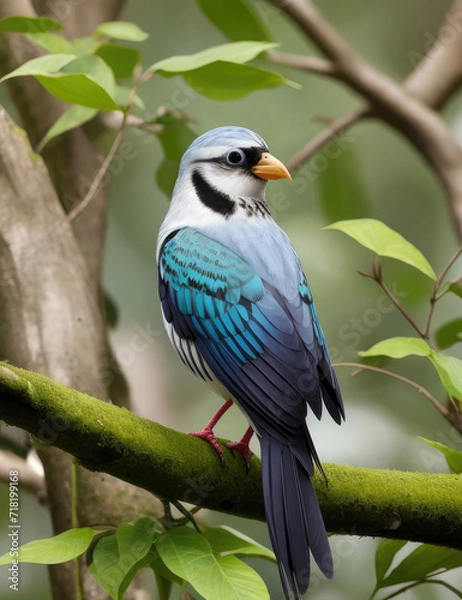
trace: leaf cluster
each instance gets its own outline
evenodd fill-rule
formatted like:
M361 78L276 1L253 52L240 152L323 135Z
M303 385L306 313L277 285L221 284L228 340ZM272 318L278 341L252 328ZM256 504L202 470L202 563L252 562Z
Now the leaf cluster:
M51 538L32 541L20 547L16 559L20 563L57 564L72 560L86 553L90 573L113 600L122 600L124 594L135 575L144 568L152 569L155 575L161 600L168 600L172 584L185 588L195 597L211 600L264 600L270 598L265 584L257 572L243 562L240 557L259 557L276 562L272 552L245 535L228 527L204 527L199 530L179 524L164 532L159 532L160 523L148 518L142 518L132 523L123 523L115 531L87 527L70 529ZM9 552L0 557L0 565L11 564L12 558Z

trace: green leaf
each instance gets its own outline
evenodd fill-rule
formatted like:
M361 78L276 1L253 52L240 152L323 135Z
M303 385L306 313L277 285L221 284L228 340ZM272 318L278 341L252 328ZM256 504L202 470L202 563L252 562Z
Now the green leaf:
M457 280L449 280L444 283L439 289L436 298L438 299L447 293L451 292L458 296L462 298L462 278Z
M160 557L156 549L152 547L150 554L152 558L149 565L152 569L155 575L157 580L158 578L174 583L180 587L184 587L186 582L175 574L169 569L167 567Z
M407 544L407 540L384 540L377 549L375 560L375 566L377 589L380 587L379 585L388 571L397 552Z
M199 0L200 6L211 22L227 36L232 41L250 40L263 41L271 41L270 35L261 18L250 4L244 0L234 0L232 3L227 0Z
M55 54L39 57L31 60L23 64L19 67L6 75L0 79L0 83L8 79L19 76L38 75L44 75L56 73L67 64L76 59L76 56L72 54Z
M451 356L447 356L432 350L424 340L416 338L397 337L384 340L376 344L366 351L362 351L358 353L361 357L381 356L388 356L392 358L403 358L411 355L422 356L426 356L432 363L437 371L442 384L450 395L462 401L462 360Z
M273 552L249 537L238 531L226 526L218 527L202 527L201 529L204 536L210 544L213 550L223 555L231 554L236 555L242 555L258 557L268 559L276 562L276 558Z
M0 19L0 32L25 33L29 34L36 33L41 33L49 31L54 31L61 30L62 28L61 24L57 21L47 17L10 16Z
M89 77L85 74L77 73L77 74L57 76L36 76L37 80L46 88L48 92L60 99L70 103L96 108L102 110L116 110L119 108L115 102L105 90Z
M165 155L170 160L179 162L185 151L197 136L189 127L188 122L183 118L177 118L170 113L168 113L160 117L156 118L154 122L163 125L163 131L157 134L159 140Z
M72 46L72 50L75 55L81 56L87 54L94 54L97 50L101 44L101 42L93 37L89 36L84 36L75 39L71 42Z
M448 393L462 402L462 360L452 356L447 356L432 350L430 351L429 358L435 367L442 383Z
M162 146L165 156L156 173L156 182L159 187L170 199L178 172L180 160L184 152L196 137L196 134L190 129L187 121L183 118L177 118L169 112L167 114L155 119L154 122L163 125L163 132L156 134Z
M423 441L436 449L443 454L445 458L450 469L454 472L458 474L462 473L462 452L449 447L441 443L429 440L423 437L417 438Z
M103 290L102 299L102 308L104 319L106 323L110 329L115 329L119 322L119 309L115 301L111 295L105 290Z
M435 335L435 339L437 344L440 349L445 349L450 347L458 343L462 342L462 319L456 319L442 326L436 331Z
M188 582L207 600L269 600L269 593L263 581L255 571L234 556L222 556L213 552L209 542L201 534L187 527L178 527L158 537L155 544L160 556L170 570Z
M380 221L373 219L354 219L336 222L324 228L327 229L335 229L345 233L367 248L371 250L380 256L393 258L412 266L420 271L432 279L436 281L436 275L427 260L418 249L399 234Z
M172 582L164 577L158 572L154 571L156 581L159 600L169 600L172 584Z
M278 73L261 69L248 65L242 65L221 61L217 62L183 74L184 78L189 85L199 93L214 100L232 100L239 99L255 91L292 83Z
M37 33L27 34L27 36L30 40L44 48L48 51L55 54L74 54L73 46L74 45L61 35L49 32L44 32L42 33Z
M72 105L66 110L50 128L44 137L41 143L42 147L52 139L71 129L78 127L92 119L98 112L98 110L94 108L90 108L78 105Z
M157 170L155 178L157 186L166 194L168 198L171 198L178 172L179 165L178 161L174 161L164 158Z
M113 71L116 79L123 79L131 77L136 66L141 63L141 54L137 49L119 46L114 44L104 44L99 46L95 53L98 57L99 55Z
M100 57L87 55L76 58L74 55L52 54L32 60L22 65L17 69L3 78L0 82L15 76L33 75L51 94L69 103L105 110L117 110L118 106L111 96L115 87L115 81L112 71Z
M130 98L132 93L131 89L124 86L116 85L112 96L117 105L121 107L127 107ZM131 99L132 104L143 110L145 109L145 105L143 101L139 95L135 94Z
M385 356L400 359L411 355L424 356L429 356L431 349L429 345L423 340L418 338L394 337L379 342L366 351L361 351L357 353L362 357Z
M47 77L35 76L49 92L67 102L102 110L117 110L118 106L112 96L115 89L115 80L112 71L101 58L91 55L84 55L65 65L59 73Z
M114 535L103 537L96 545L93 552L93 558L89 571L102 588L115 600L122 600L123 595L137 572L148 565L151 559L149 555L155 533L153 520L149 518L142 518L132 523L125 523L120 525Z
M263 52L278 46L277 44L266 42L256 42L243 41L215 46L191 55L180 55L161 60L149 67L148 71L160 71L164 73L182 73L200 68L218 61L223 61L240 64L247 62L253 59Z
M423 544L418 547L408 556L393 570L389 576L382 580L380 588L420 580L437 571L442 569L447 570L457 568L462 566L462 552L454 549Z
M328 221L366 217L369 213L368 199L357 155L354 148L340 136L324 145L320 159L324 160L322 166L317 172L313 169L312 176L316 178L321 200L322 209ZM298 177L304 178L303 174Z
M26 563L47 564L57 564L69 561L84 553L88 548L93 539L96 535L101 534L101 530L96 530L89 527L83 528L76 528L68 530L51 538L35 540L25 544L19 548L19 556L15 558L21 562ZM9 552L0 557L0 565L5 565L11 563L12 558Z
M149 34L140 29L136 24L122 21L111 21L100 24L94 31L94 34L99 35L106 36L110 38L127 41L137 42L141 42L145 40L149 37Z
M458 280L449 282L449 291L453 293L459 297L462 298L462 278L458 279Z
M176 56L157 62L148 69L152 72L156 71L165 76L182 75L188 84L201 94L216 100L228 100L240 98L256 90L273 87L285 83L296 86L279 74L243 64L276 45L268 42L237 42L213 47L192 55Z

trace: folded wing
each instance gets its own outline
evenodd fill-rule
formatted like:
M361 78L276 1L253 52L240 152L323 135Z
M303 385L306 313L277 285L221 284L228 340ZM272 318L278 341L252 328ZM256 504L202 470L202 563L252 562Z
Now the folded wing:
M193 229L185 228L175 233L165 242L160 254L159 269L159 290L164 316L181 339L192 343L201 357L246 413L258 432L264 431L285 443L296 443L303 431L308 404L316 416L320 419L323 403L338 424L344 416L343 405L337 381L330 362L323 335L305 277L300 269L299 294L289 299L256 274L246 261L221 244Z

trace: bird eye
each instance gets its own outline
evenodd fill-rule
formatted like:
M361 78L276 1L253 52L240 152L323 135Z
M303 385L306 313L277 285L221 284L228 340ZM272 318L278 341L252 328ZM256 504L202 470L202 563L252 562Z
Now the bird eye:
M244 162L246 157L244 153L241 149L233 149L228 152L226 156L226 160L230 166L241 166Z

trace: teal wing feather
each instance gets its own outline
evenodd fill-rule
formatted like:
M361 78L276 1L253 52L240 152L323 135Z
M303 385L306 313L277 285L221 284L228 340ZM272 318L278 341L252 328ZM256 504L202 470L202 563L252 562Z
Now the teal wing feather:
M172 324L177 335L193 342L215 375L238 401L256 426L271 431L274 436L297 436L304 423L308 403L319 418L323 400L334 419L339 422L343 416L343 406L334 373L330 366L325 342L306 280L300 270L299 297L290 302L277 290L255 273L245 260L221 244L193 229L184 228L166 241L160 253L159 276L159 290L166 321Z

